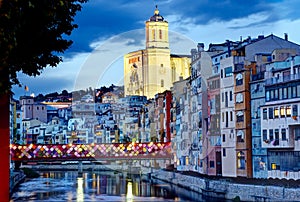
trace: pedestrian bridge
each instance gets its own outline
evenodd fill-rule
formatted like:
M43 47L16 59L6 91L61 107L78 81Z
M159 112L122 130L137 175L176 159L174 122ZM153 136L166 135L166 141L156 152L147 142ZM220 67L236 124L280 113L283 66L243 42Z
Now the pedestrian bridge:
M169 159L173 158L171 146L171 142L157 143L150 142L144 143L135 143L132 142L128 143L122 143L100 144L32 144L26 145L10 144L10 150L11 160L16 161L45 161L43 160L52 161L62 161L85 160L93 161L104 160L132 160L155 159Z

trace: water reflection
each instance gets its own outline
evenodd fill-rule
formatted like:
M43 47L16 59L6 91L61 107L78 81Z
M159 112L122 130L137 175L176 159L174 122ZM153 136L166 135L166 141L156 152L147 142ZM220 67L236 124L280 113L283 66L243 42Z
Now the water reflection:
M82 202L84 201L84 197L83 184L83 179L82 177L78 177L77 180L77 202Z
M12 202L23 201L74 201L80 202L101 201L128 201L132 202L141 201L205 201L200 194L194 192L190 192L184 189L159 181L148 180L146 176L134 175L129 175L125 173L103 172L87 172L80 176L75 171L68 171L66 172L41 172L41 177L22 183L16 192L12 196Z

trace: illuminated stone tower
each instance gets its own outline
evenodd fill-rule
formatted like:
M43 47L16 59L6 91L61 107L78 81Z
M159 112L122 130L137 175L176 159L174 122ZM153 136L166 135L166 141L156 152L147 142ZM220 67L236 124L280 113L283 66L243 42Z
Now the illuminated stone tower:
M170 53L169 45L168 22L159 14L159 10L156 7L154 14L146 23L146 49L132 52L129 53L124 56L124 77L125 95L139 95L147 96L148 99L153 98L156 94L170 89L175 81L178 81L180 76L186 79L189 75L189 68L190 58L186 56L182 57L177 55L173 57Z

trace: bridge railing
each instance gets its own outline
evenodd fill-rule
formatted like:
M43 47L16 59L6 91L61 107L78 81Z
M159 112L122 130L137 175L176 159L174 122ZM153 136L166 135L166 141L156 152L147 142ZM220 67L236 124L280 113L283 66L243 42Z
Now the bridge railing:
M11 159L14 161L28 161L51 160L77 160L81 159L83 160L87 159L90 160L113 159L168 159L172 158L172 153L171 142L157 143L150 142L144 143L134 143L123 143L101 144L63 144L33 144L25 145L11 144L10 149Z

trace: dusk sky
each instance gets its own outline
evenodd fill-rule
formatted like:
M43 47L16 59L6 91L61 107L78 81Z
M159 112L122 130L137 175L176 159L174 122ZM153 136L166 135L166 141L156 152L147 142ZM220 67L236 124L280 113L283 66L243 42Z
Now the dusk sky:
M123 55L128 52L145 48L144 41L145 23L153 14L156 4L160 13L169 23L171 53L189 54L191 48L196 48L196 44L200 42L205 43L205 51L210 43L222 43L228 39L234 41L250 37L255 38L259 35L266 35L274 34L283 38L286 32L290 41L300 44L300 14L299 10L300 4L298 0L253 0L249 1L237 0L217 0L213 1L205 0L194 1L174 0L147 1L137 0L126 1L122 0L90 0L83 7L82 11L77 14L75 21L80 27L73 31L70 37L74 42L70 49L62 56L64 61L55 68L47 67L39 77L29 77L20 73L19 78L22 84L28 86L30 90L26 94L45 94L53 92L60 92L65 89L69 91L91 87L96 88L104 85L108 86L112 84L123 85ZM15 99L25 93L24 88L14 87Z

